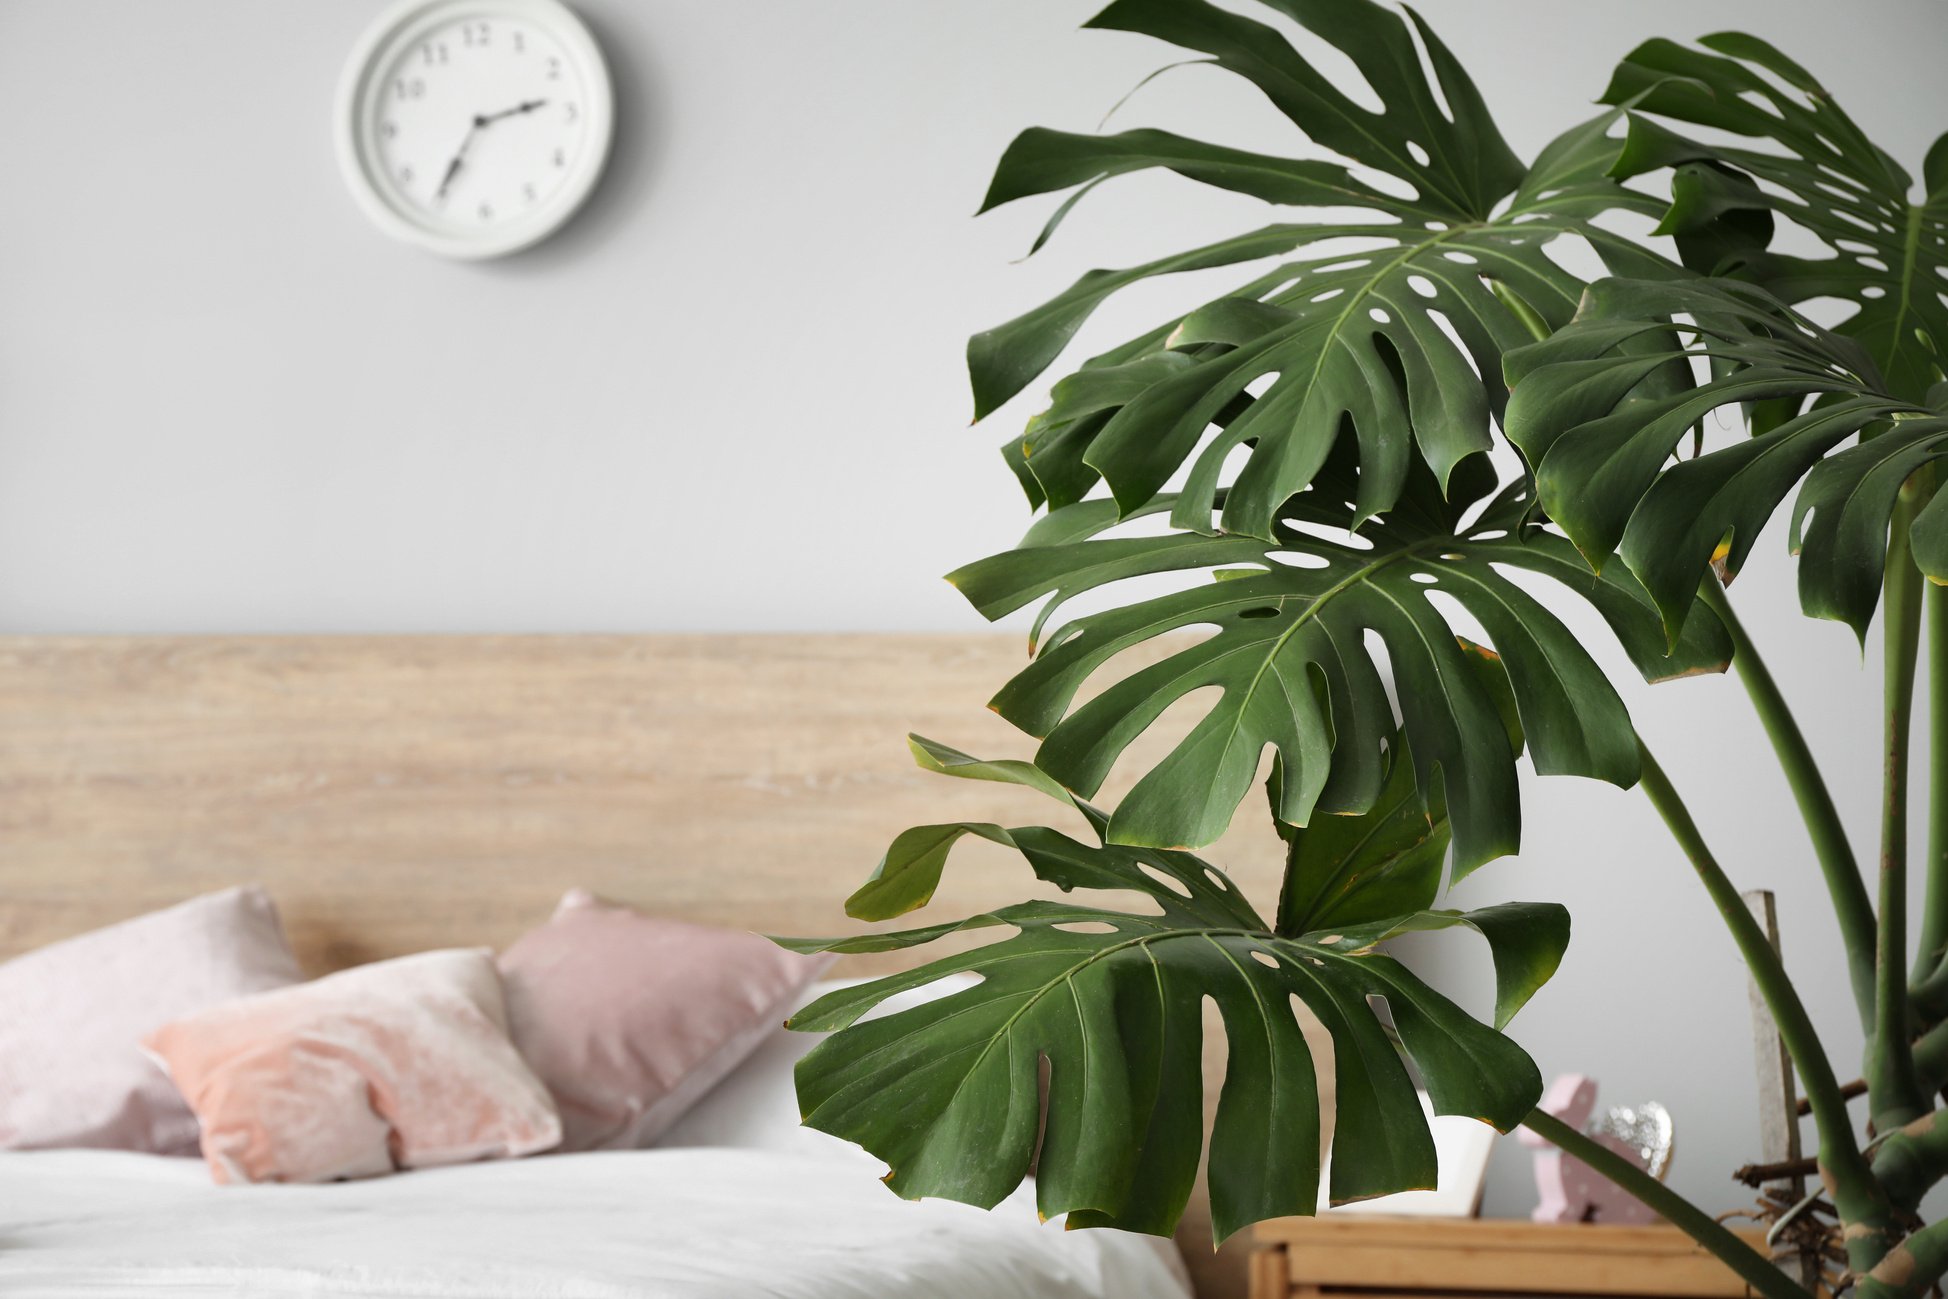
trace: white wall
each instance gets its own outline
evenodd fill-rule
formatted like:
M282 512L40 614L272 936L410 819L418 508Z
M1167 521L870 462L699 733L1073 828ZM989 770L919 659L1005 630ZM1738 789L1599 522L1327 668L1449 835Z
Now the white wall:
M1245 227L1262 210L1168 177L1126 179L1098 193L1040 258L1016 267L1045 206L970 221L993 160L1015 131L1034 122L1081 130L1169 51L1134 36L1074 33L1091 0L580 0L619 73L623 113L612 172L587 214L548 247L498 265L451 265L385 241L357 215L336 174L326 116L340 62L378 0L4 0L0 24L0 632L973 628L978 622L936 575L1012 540L1025 514L994 448L1017 413L971 432L959 351L966 335L1036 303L1092 264L1116 264ZM1752 1156L1745 991L1734 953L1640 796L1557 780L1532 787L1526 856L1482 870L1460 899L1561 898L1577 915L1577 939L1561 977L1514 1026L1546 1068L1594 1072L1612 1101L1663 1098L1679 1117L1678 1184L1717 1208L1736 1203L1728 1169ZM1914 165L1948 114L1939 71L1948 33L1932 0L1888 0L1838 13L1817 0L1563 5L1546 0L1426 0L1423 9L1475 72L1516 146L1527 151L1586 111L1616 59L1640 38L1749 26L1812 65L1881 142ZM1714 679L1633 692L1637 714L1740 883L1780 889L1790 962L1850 1076L1858 1042L1815 873L1737 685ZM1845 630L1797 618L1782 545L1771 539L1736 592L1829 763L1864 854L1873 828L1874 691ZM1271 149L1289 145L1277 118L1222 75L1191 68L1156 83L1120 118ZM1104 312L1097 342L1150 323L1168 289ZM1498 1163L1491 1208L1519 1212L1530 1202L1518 1151ZM1478 1003L1481 964L1460 959L1458 976Z

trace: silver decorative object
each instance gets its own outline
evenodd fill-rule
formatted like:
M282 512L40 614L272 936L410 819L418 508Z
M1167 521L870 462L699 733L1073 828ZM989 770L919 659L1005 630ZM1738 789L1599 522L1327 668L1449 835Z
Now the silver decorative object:
M1614 1106L1592 1119L1586 1130L1592 1136L1613 1136L1641 1156L1644 1169L1662 1181L1668 1170L1673 1150L1673 1121L1668 1111L1659 1103L1653 1101L1634 1106Z

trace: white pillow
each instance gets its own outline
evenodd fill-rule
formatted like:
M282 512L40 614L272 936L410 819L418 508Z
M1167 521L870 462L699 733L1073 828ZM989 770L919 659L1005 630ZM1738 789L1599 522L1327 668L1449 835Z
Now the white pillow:
M722 1147L826 1155L859 1155L856 1146L801 1124L793 1077L794 1065L827 1035L792 1031L779 1027L745 1058L744 1062L664 1132L654 1144L659 1147ZM979 978L962 972L886 999L861 1018L866 1021L905 1010L978 984ZM811 984L791 1009L793 1013L828 992L872 981L867 979L825 980Z

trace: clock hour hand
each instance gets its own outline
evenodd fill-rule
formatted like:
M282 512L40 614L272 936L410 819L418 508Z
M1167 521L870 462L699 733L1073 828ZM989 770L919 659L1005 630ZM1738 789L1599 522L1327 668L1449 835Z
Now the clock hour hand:
M436 191L435 198L444 199L451 184L463 165L466 153L476 133L496 121L512 116L529 113L545 106L548 101L543 98L524 102L495 113L476 115L472 120L468 130L455 154L449 163Z
M484 123L484 119L476 116L473 120L454 155L450 161L435 192L436 199L444 199L453 180L462 167L466 153L473 137Z
M436 198L444 198L452 181L462 167L463 159L461 154L456 154L449 164L436 191Z

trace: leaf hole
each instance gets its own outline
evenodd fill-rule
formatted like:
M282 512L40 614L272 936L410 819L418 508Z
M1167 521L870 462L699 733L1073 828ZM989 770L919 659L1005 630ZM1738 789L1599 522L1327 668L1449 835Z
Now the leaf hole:
M1438 295L1438 290L1431 280L1425 276L1416 273L1408 276L1408 283L1411 289L1422 298L1431 299Z
M1784 120L1784 115L1775 103L1758 91L1746 90L1738 93L1739 99L1765 113L1776 120Z
M1383 195L1409 202L1415 201L1422 197L1420 190L1411 183L1397 176L1365 166L1355 164L1347 167L1347 173L1360 183Z
M1277 606L1259 606L1240 611L1238 617L1246 619L1266 619L1278 616L1281 611Z
M1480 368L1473 354L1446 313L1436 309L1430 309L1427 313L1427 317L1448 340L1457 355L1479 379L1480 375Z
M1374 545L1370 540L1346 529L1310 521L1288 519L1281 521L1295 533L1316 538L1361 551L1371 551ZM1351 501L1342 503L1348 508L1355 508Z
M1260 964L1269 968L1276 969L1280 967L1280 963L1277 958L1265 951L1253 948L1250 952L1250 956Z
M1190 889L1180 880L1147 862L1138 862L1139 869L1156 883L1186 899L1193 897Z
M1376 323L1384 324L1391 323L1391 317L1384 309L1377 307L1369 308L1368 317Z
M1846 173L1827 163L1821 162L1817 164L1819 171L1836 181L1851 188L1860 194L1870 193L1870 188L1857 177Z
M1110 934L1119 932L1117 926L1103 921L1065 921L1052 924L1051 928L1065 932L1079 934Z
M1408 140L1405 145L1409 153L1416 163L1424 167L1431 165L1431 158L1427 150L1418 141Z
M1311 570L1325 569L1330 566L1330 562L1325 556L1298 551L1267 551L1267 558L1274 562L1288 567Z

